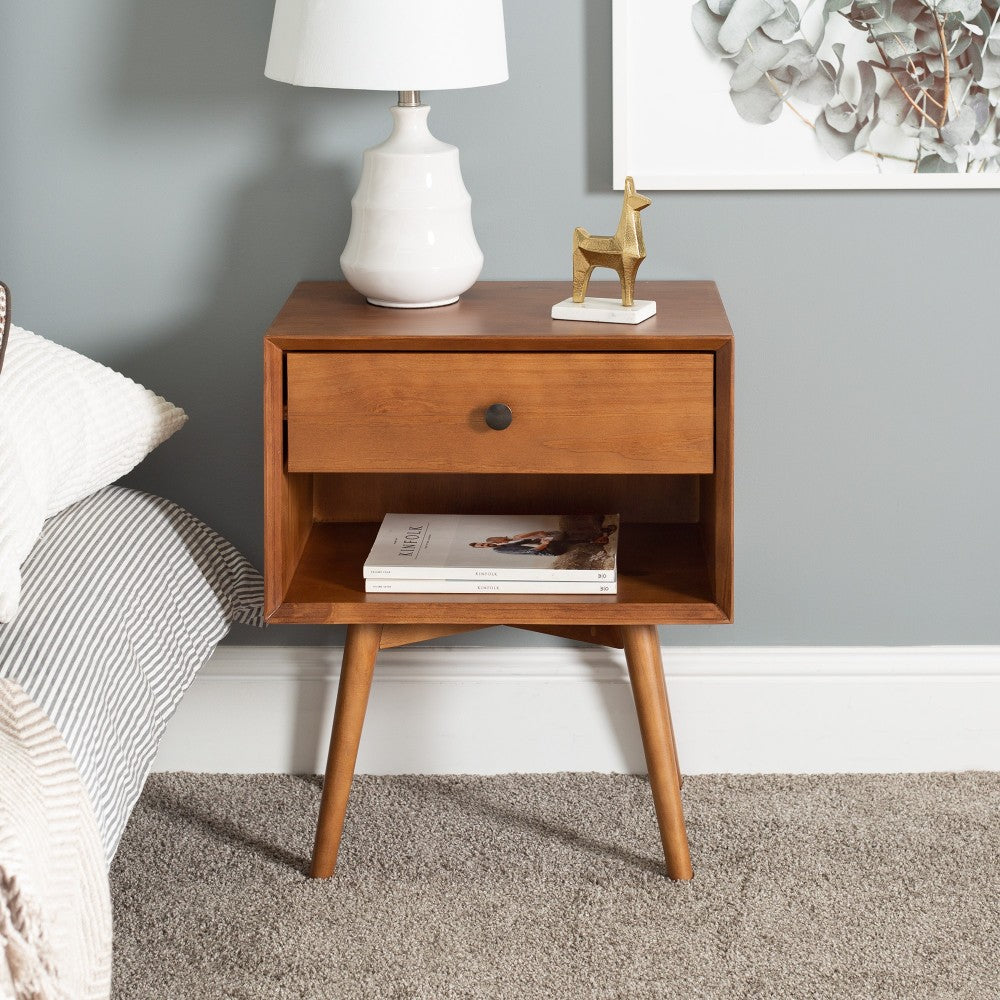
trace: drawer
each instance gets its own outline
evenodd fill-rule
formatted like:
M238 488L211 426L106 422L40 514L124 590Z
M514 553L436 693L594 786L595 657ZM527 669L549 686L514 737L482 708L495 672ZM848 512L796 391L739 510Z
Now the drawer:
M706 353L289 352L287 356L287 466L289 472L634 473L709 473L713 471L713 354ZM485 421L485 411L494 402L509 406L513 418L505 430L492 430Z

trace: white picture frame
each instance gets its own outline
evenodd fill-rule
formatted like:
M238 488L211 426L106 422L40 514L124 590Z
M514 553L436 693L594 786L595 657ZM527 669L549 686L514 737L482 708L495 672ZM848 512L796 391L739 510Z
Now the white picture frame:
M879 172L872 156L854 152L839 162L828 158L805 123L786 111L772 124L758 125L742 120L731 102L727 67L704 48L691 23L693 0L613 0L613 188L622 191L626 175L634 177L638 190L979 189L1000 187L1000 171L981 173L914 173L893 163L893 172Z

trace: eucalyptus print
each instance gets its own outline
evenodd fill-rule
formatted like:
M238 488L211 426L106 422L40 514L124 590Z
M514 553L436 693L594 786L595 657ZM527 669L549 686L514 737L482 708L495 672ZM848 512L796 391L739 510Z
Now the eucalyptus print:
M788 112L812 131L822 150L835 161L855 153L874 158L879 169L901 169L924 173L989 172L1000 170L997 113L1000 91L1000 0L798 0L697 0L692 9L692 24L703 46L730 71L730 95L736 112L746 121L764 126Z

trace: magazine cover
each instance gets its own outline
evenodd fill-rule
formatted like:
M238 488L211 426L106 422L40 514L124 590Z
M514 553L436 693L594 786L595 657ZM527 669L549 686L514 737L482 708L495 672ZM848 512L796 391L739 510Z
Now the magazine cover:
M615 581L619 515L433 515L387 514L364 566L365 578L572 581Z

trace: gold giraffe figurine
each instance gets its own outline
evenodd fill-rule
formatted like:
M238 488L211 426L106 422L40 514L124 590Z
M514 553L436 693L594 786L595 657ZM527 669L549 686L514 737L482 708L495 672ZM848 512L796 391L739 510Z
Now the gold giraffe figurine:
M596 267L606 267L617 271L622 291L622 305L628 307L633 305L635 281L638 269L646 255L639 213L651 203L650 199L636 193L633 177L629 176L625 182L623 206L617 231L612 237L591 236L584 227L576 227L573 236L573 303L580 303L584 301L591 274Z

